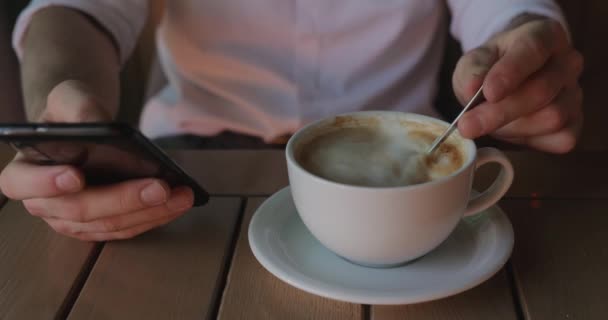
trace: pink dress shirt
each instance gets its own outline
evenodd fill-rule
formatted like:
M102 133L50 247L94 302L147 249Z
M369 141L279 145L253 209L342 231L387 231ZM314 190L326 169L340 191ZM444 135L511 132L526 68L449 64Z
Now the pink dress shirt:
M140 122L141 130L150 137L184 133L211 135L227 130L258 136L268 141L293 132L308 122L333 114L361 110L382 109L407 111L437 116L432 105L437 87L437 80L446 34L449 10L452 16L449 30L461 43L464 51L477 47L501 30L516 16L523 13L544 15L566 24L559 7L551 0L234 0L168 0L166 4L166 11L157 32L157 49L160 62L169 81L167 86L146 103ZM48 6L65 6L80 10L93 17L112 34L118 45L122 62L130 55L145 21L147 0L34 0L20 16L12 39L18 55L22 54L21 39L34 13Z

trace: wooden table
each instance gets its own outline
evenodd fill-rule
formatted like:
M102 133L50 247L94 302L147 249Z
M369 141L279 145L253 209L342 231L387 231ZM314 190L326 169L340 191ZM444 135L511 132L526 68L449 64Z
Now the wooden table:
M179 151L171 154L214 195L209 205L194 210L173 223L131 240L102 243L84 243L55 234L41 221L27 214L20 203L8 201L0 211L0 319L311 319L608 319L608 211L608 152L592 152L561 156L552 156L528 152L508 152L516 168L516 180L508 195L500 204L514 223L516 243L513 255L506 267L490 280L469 291L442 300L406 306L374 306L345 303L318 297L293 288L268 273L254 258L249 248L246 232L251 216L265 198L288 184L282 151ZM480 172L476 185L481 188L493 175L491 167Z

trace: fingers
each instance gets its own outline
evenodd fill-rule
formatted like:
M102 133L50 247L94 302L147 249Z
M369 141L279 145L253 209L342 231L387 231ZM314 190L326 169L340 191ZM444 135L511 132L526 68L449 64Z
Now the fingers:
M487 73L498 58L498 53L497 48L490 46L485 46L473 50L465 54L458 62L455 69L452 80L455 94L462 105L465 105L473 96L482 84Z
M497 102L504 98L514 91L529 77L544 66L547 61L556 53L568 47L568 40L565 31L558 23L550 20L540 20L527 23L509 33L508 36L497 39L497 44L502 55L488 72L484 82L484 94L490 102Z
M570 124L561 131L551 134L539 136L530 137L526 143L526 144L531 147L542 151L561 154L572 151L575 147L582 128L582 115L577 118Z
M89 233L78 235L77 238L84 241L97 241L120 240L129 239L141 234L145 232L164 225L184 214L184 212L178 214L146 223L127 229L114 232Z
M579 86L569 89L564 89L551 104L540 110L532 114L516 120L497 130L493 135L498 138L503 139L522 137L528 137L541 135L545 135L559 131L565 127L572 118L578 117L582 110L582 91Z
M512 143L526 145L541 151L562 154L572 151L575 147L582 128L583 118L582 113L579 113L568 125L557 132L545 135L526 137L521 137L506 139L502 139Z
M186 211L175 213L136 225L122 229L119 229L115 231L99 232L72 233L68 231L70 227L60 226L57 225L58 220L45 219L50 226L58 232L70 237L85 241L101 241L120 240L132 238L149 230L159 227L168 223L184 214Z
M139 179L113 185L89 188L78 193L59 197L42 199L31 199L24 202L29 212L34 215L47 218L54 218L78 222L87 222L99 219L138 211L148 208L163 205L172 212L182 211L191 207L193 202L193 195L191 190L180 192L171 197L169 187L162 181L155 179Z
M15 161L10 162L0 174L0 189L6 197L16 200L22 200L36 198L54 197L60 195L68 194L77 192L83 189L85 185L85 181L81 172L75 168L67 165L51 166L42 166L28 163L24 161L18 156Z
M43 218L54 229L62 234L71 235L77 235L87 233L108 233L117 232L133 228L137 226L160 220L180 214L187 210L176 209L170 208L166 205L160 205L158 206L124 214L105 217L87 222L82 222L66 220L55 218ZM191 192L188 188L183 187L172 190L171 198L189 197Z
M129 239L141 234L145 232L164 225L170 222L183 214L183 212L179 214L140 225L127 229L119 231L114 232L102 233L91 233L83 234L76 237L79 239L85 241L97 241L120 240Z
M498 102L487 102L466 113L459 122L458 127L462 135L468 138L474 138L491 133L517 119L531 114L548 105L559 93L565 85L576 82L582 68L578 60L578 53L573 51L550 60L545 67L536 73L519 88L507 97Z
M193 195L191 189L187 187L179 187L172 190L171 197L165 204L119 215L109 216L86 222L72 221L59 218L45 216L41 217L57 232L77 239L92 241L101 241L130 238L156 227L163 225L184 214L191 206L176 207L174 202L179 202L186 198L193 200Z
M194 196L189 188L185 191L181 191L173 194L169 197L171 191L165 182L155 179L142 179L123 182L115 185L90 188L75 194L52 198L30 199L23 203L32 215L43 217L79 222L86 222L109 217L121 215L163 205L169 210L175 212L186 210L192 206Z
M97 97L92 94L90 89L86 85L79 81L75 80L67 80L54 87L48 95L46 107L39 120L43 122L92 122L105 121L110 119L110 117L100 104Z

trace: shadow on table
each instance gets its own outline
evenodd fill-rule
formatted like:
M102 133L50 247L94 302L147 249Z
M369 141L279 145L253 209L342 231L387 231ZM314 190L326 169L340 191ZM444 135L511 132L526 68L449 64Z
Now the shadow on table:
M230 132L223 132L215 136L206 137L186 134L187 135L181 135L162 137L154 140L155 144L164 149L207 149L224 150L237 149L244 150L251 149L255 150L266 149L284 149L287 141L287 137L280 139L282 141L275 143L265 143L262 139L252 136Z

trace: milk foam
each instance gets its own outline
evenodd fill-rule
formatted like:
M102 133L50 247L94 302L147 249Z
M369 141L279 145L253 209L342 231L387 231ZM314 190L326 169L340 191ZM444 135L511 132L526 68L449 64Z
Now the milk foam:
M426 143L410 139L405 128L398 125L384 125L380 127L364 127L342 128L322 135L314 139L307 146L300 160L303 166L313 173L333 181L355 185L382 187L412 185L430 180L429 173L424 162L424 153L426 149Z

